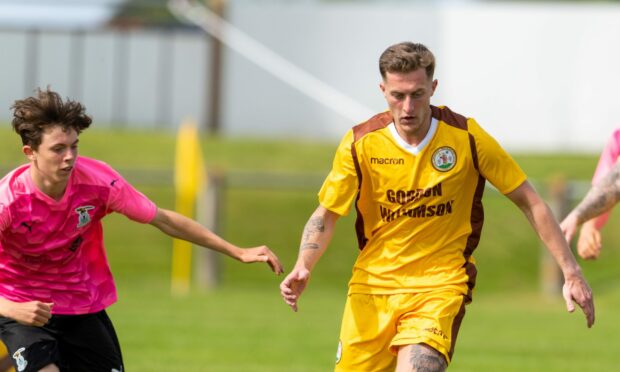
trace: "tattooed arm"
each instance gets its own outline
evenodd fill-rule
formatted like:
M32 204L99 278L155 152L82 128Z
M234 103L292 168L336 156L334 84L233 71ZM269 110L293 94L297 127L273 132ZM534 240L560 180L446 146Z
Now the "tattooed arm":
M611 209L620 199L620 162L611 169L609 173L590 189L586 196L579 204L562 222L560 226L567 240L570 241L574 235L579 225Z
M295 311L297 311L297 302L308 282L312 270L326 249L332 237L334 227L339 215L326 209L320 205L312 215L306 224L303 231L298 259L294 268L291 272L282 282L280 286L281 294L285 302Z

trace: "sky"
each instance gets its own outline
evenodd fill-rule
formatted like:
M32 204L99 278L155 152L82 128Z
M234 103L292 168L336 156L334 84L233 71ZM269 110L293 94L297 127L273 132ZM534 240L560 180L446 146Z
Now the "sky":
M70 28L88 28L97 27L108 20L113 13L114 5L123 0L0 0L0 27L5 28L30 28L34 27L57 28L63 29Z

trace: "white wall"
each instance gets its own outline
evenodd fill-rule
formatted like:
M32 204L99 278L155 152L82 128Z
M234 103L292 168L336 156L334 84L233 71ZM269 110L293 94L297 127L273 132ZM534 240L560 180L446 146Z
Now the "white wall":
M211 41L203 33L180 31L170 32L138 30L125 31L101 30L90 30L82 32L63 30L50 30L32 31L0 29L0 49L4 52L0 64L0 121L9 121L12 113L9 108L15 100L32 95L37 87L44 89L48 85L63 96L84 102L88 113L94 118L96 127L123 126L157 129L173 129L188 116L200 122L205 120L208 99L207 80L209 61L208 51Z
M388 45L405 40L421 41L435 52L438 63L436 76L440 83L433 103L450 106L455 111L475 118L507 148L515 150L542 151L598 151L620 119L620 105L616 103L616 88L620 82L616 67L620 65L620 7L616 5L593 4L483 3L443 3L437 6L396 3L278 3L276 10L267 3L252 4L245 2L233 6L229 14L233 23L274 50L375 111L385 110L384 100L378 89L379 77L377 62L379 55ZM228 52L226 66L225 127L228 134L273 135L272 130L284 135L322 135L337 138L353 123L330 110L323 109L314 101L300 95L234 52ZM272 129L265 132L263 124Z
M620 64L620 8L616 5L538 5L534 3L526 6L521 4L475 6L444 9L442 22L446 26L443 41L444 85L446 102L474 116L507 147L540 151L565 150L600 150L614 127L620 123L620 108L618 90L620 75L617 68Z

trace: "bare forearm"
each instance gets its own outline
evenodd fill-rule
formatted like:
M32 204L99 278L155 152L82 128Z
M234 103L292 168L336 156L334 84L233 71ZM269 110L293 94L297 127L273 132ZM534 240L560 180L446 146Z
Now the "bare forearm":
M2 297L0 297L0 316L7 317L11 317L10 310L11 306L13 306L13 302Z
M155 220L150 223L159 228L161 231L174 238L185 240L194 244L218 251L234 258L238 258L240 254L240 248L226 241L205 227L193 220L174 212L166 210L160 210Z
M612 208L617 203L618 199L617 191L612 188L604 188L596 186L590 190L586 196L573 211L574 214L577 219L577 223L581 224L604 213Z
M565 278L576 274L580 274L581 270L576 261L550 209L544 202L541 201L533 206L530 213L525 213L529 221L538 234L540 238L562 270Z
M620 199L620 169L619 164L616 164L607 175L600 180L596 185L592 187L583 200L579 204L572 213L575 215L578 224L582 224L586 221L598 216L611 209Z
M333 234L333 229L338 216L319 206L309 219L304 228L300 245L300 251L297 265L305 268L311 271L327 248Z

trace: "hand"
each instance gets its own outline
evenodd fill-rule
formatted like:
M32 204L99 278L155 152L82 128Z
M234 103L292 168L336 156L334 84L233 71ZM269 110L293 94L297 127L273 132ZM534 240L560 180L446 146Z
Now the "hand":
M576 216L571 212L559 225L561 230L564 235L567 242L570 243L576 232L578 225L579 225Z
M598 258L601 248L601 233L596 227L593 220L591 220L585 223L584 223L581 229L577 243L577 249L579 256L586 260Z
M46 324L52 316L51 311L54 303L46 303L38 301L23 302L23 303L6 301L8 304L6 310L2 312L8 317L23 325L40 327Z
M575 308L573 301L577 303L582 308L587 320L587 325L589 329L594 324L595 314L592 292L589 286L583 277L579 274L566 279L563 288L563 296L566 302L568 312L573 312Z
M243 249L241 254L239 258L240 261L245 263L262 262L267 262L271 269L279 276L284 271L282 266L277 256L266 246L258 246L260 247L249 248Z
M297 312L298 308L296 303L306 287L310 277L310 272L306 269L301 269L295 268L282 282L280 285L281 294L285 302L291 307L293 311Z

